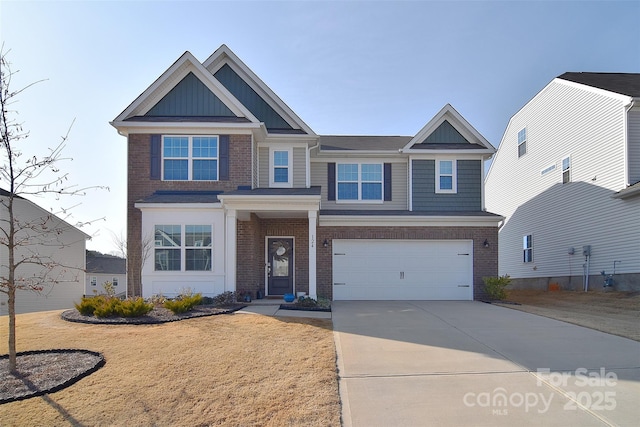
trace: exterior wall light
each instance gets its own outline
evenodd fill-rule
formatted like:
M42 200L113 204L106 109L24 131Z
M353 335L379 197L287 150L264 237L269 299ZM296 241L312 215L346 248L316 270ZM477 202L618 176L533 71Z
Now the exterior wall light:
M323 247L327 248L329 244L328 240L326 239L324 239L323 243Z
M490 246L490 245L487 239L485 239L483 245L485 248L489 248Z

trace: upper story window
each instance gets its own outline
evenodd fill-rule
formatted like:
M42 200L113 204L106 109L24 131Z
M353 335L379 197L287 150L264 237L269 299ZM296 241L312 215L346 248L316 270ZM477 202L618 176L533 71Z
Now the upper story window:
M95 276L91 276L90 279L90 285L92 286L96 286L97 284L97 277Z
M212 229L211 225L185 225L184 227L180 225L155 225L155 271L211 271L212 249Z
M292 170L291 166L292 162L292 151L290 148L280 149L271 148L270 151L270 187L292 187Z
M562 159L562 182L563 184L571 182L571 158L568 156Z
M533 244L532 235L525 235L523 238L523 262L528 263L533 262Z
M518 157L520 157L527 153L527 129L526 127L524 128L518 132Z
M350 164L337 164L337 200L348 201L383 201L383 169L382 164L365 164L354 163Z
M183 180L214 181L218 180L218 136L164 136L162 150L162 175L164 180Z
M436 193L457 193L456 164L456 160L436 160Z
M112 280L112 285L114 286L118 286L118 279L117 277L113 277Z

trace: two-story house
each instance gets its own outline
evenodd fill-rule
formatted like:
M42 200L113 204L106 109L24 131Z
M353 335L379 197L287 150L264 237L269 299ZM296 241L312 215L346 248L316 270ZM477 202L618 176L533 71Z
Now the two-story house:
M15 283L17 290L15 300L15 309L18 314L23 313L65 309L71 309L84 296L86 241L90 236L43 208L29 200L14 193L13 198L13 211L16 223L14 240ZM10 192L0 188L0 278L4 283L9 277L9 207ZM8 294L0 291L0 316L9 314ZM33 292L34 287L40 289Z
M86 272L85 295L91 296L102 294L106 294L105 284L109 282L115 295L124 297L127 293L126 259L115 256L100 253L100 252L88 250L86 256Z
M111 123L128 142L128 216L129 294L148 296L160 293L170 297L185 288L211 296L227 291L262 291L267 297L299 292L336 299L472 299L483 294L482 277L497 275L497 232L502 217L484 211L483 164L496 150L451 105L446 105L415 136L319 136L224 44L201 64L187 51Z
M615 274L607 283L620 290L640 288L640 74L567 72L555 78L514 115L509 122L486 179L487 208L506 217L499 233L499 273L511 275L515 287L546 289L552 283L566 289L603 289L608 276Z

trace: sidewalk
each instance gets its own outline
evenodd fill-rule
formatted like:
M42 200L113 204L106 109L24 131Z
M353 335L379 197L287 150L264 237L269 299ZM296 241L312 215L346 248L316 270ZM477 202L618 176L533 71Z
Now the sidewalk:
M281 309L280 305L286 303L281 299L261 299L259 300L254 300L250 303L246 303L248 306L238 311L235 313L257 314L271 316L294 317L317 318L332 319L332 313L330 312L305 310L297 310Z

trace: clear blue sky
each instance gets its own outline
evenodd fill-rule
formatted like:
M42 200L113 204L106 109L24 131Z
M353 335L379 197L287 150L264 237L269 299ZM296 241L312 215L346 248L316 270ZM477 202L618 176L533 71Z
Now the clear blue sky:
M51 1L37 2L0 0L0 36L15 70L21 70L13 83L14 89L41 79L48 79L25 92L17 106L22 121L31 134L26 152L41 153L58 140L75 118L65 153L75 159L64 167L70 172L72 181L82 185L108 185L111 192L97 192L75 201L33 200L48 209L82 203L72 211L76 222L107 216L107 220L82 229L95 237L86 246L105 252L115 250L110 232L126 234L126 141L108 123L120 113L187 49L202 62L224 42L318 134L414 135L448 102L497 148L510 117L548 83L565 71L640 72L640 1L510 1L415 1L405 2L359 1L312 2L118 1Z

